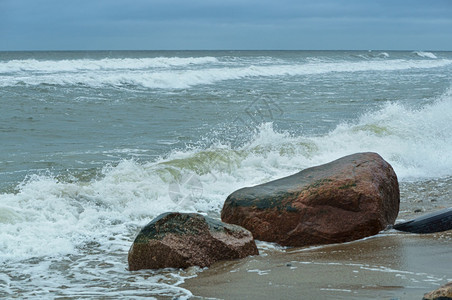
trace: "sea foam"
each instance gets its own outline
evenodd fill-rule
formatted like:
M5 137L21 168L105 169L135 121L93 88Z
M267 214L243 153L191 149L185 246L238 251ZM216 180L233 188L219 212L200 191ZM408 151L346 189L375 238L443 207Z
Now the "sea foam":
M424 60L413 60L395 59L333 62L313 61L301 64L260 64L244 66L240 64L231 66L230 62L222 62L214 58L201 58L179 59L183 62L179 62L178 58L166 59L164 63L166 67L162 68L151 68L147 65L159 65L154 59L148 59L149 63L143 63L143 60L135 59L108 60L108 63L100 61L86 63L82 61L72 62L59 61L53 62L36 62L37 66L29 65L25 61L19 62L7 62L0 66L0 73L15 72L20 70L36 72L28 72L18 73L13 76L0 76L0 87L19 85L36 85L45 84L66 86L71 85L83 85L89 87L112 87L135 86L150 89L180 89L189 88L194 86L211 84L222 81L271 77L298 76L324 74L334 72L357 72L374 71L379 72L412 69L425 69L442 67L452 64L452 60L440 59L434 61ZM179 63L184 64L184 68L173 68ZM188 65L198 63L199 67L193 68ZM123 60L129 60L126 64ZM213 67L210 63L215 63Z
M452 176L452 98L450 90L434 102L417 109L409 108L399 104L387 103L377 110L366 113L353 122L343 123L328 133L320 136L296 135L289 132L276 130L272 123L263 123L244 145L234 148L226 144L217 143L210 146L175 150L156 160L145 162L124 160L115 165L106 165L99 175L88 181L65 181L51 175L32 175L17 187L14 193L0 194L0 261L18 260L36 257L76 254L88 244L96 242L103 251L126 253L134 236L141 226L159 214L168 211L200 212L218 216L225 199L230 193L237 189L262 183L295 173L305 168L324 163L355 152L372 151L378 153L392 165L401 181ZM183 186L190 175L199 183L195 191L191 185ZM179 193L180 197L174 198L170 193Z
M99 59L84 59L62 60L38 60L34 59L18 60L13 60L4 62L0 62L0 73L35 72L44 73L67 72L89 71L106 70L127 70L148 69L159 68L178 67L216 63L218 58L206 56L207 57L167 57L145 58L129 58L113 59L109 58Z
M416 52L412 52L416 55L420 57L433 59L437 59L437 56L434 54L430 52L418 51L414 51Z

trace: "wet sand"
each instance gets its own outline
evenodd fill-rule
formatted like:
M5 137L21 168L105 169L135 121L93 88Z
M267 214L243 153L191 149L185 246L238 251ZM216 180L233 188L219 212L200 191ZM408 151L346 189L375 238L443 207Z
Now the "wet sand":
M401 233L392 230L373 237L349 243L307 248L298 248L284 249L260 242L260 255L241 260L218 263L200 273L194 278L188 280L181 286L193 292L193 299L215 298L222 299L421 299L424 294L452 280L452 231L425 235Z

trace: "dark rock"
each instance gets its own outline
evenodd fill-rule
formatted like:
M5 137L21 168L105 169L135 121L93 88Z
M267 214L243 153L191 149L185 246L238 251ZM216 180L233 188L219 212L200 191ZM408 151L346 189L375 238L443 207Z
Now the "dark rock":
M164 213L153 220L140 231L129 251L128 260L130 270L168 268L183 268L194 266L206 267L217 261L241 258L251 255L257 255L258 251L251 233L239 226L229 224L198 214L170 213Z
M444 209L427 214L416 218L411 220L400 223L394 225L393 228L394 229L407 232L424 234L440 232L450 230L452 230L452 207Z
M424 295L423 300L452 300L452 282L449 282L443 286L431 292Z
M306 169L296 174L263 184L238 190L227 197L220 216L224 222L240 225L251 231L255 239L277 243L287 246L301 246L334 243L351 241L373 235L393 224L398 214L400 199L398 181L395 173L389 163L375 153L357 153L326 164Z

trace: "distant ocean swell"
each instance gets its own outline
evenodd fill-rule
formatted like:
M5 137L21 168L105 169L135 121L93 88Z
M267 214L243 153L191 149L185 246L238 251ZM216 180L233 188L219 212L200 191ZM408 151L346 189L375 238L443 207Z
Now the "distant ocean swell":
M96 242L101 250L110 251L114 249L126 253L136 229L160 213L173 210L202 212L218 214L226 196L236 189L257 184L294 173L304 168L327 162L351 153L365 151L376 151L392 164L401 181L452 176L452 91L449 90L435 101L418 109L409 108L393 103L387 103L378 110L366 113L353 122L340 124L333 130L321 136L297 135L275 129L272 123L261 123L243 146L234 147L220 142L204 147L175 150L154 161L143 162L124 160L114 165L107 165L90 179L64 178L54 175L33 175L17 186L14 193L0 194L0 220L3 229L0 233L0 256L3 261L15 261L40 256L53 256L78 253L87 243ZM179 193L181 197L173 197Z
M34 59L12 60L4 62L0 62L0 73L36 72L46 73L61 72L98 71L96 70L125 70L148 69L153 69L173 67L183 67L187 66L214 63L218 61L215 57L192 57L188 58L178 57L157 57L155 58L122 58L114 59L110 58L96 59L83 59L61 60L38 60Z
M154 89L178 89L189 88L197 85L210 84L222 81L248 78L313 75L337 72L394 71L400 70L437 68L451 65L452 61L447 59L433 59L434 54L419 54L419 56L432 59L407 60L403 59L378 59L354 61L332 62L317 60L308 60L301 64L292 64L279 60L272 62L271 59L259 61L254 61L255 65L244 66L240 61L231 61L226 58L205 57L193 58L182 58L176 57L168 58L127 59L75 60L46 61L28 60L14 60L0 63L0 87L23 85L33 86L42 84L68 86L105 87L114 87L133 86Z

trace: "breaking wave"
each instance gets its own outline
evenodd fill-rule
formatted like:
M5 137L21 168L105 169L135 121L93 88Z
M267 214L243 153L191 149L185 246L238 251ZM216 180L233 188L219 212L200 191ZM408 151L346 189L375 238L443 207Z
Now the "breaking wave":
M379 153L393 166L400 180L405 180L452 176L452 94L450 90L435 102L418 109L407 108L400 104L388 103L376 111L366 113L354 122L341 124L329 133L319 136L297 135L276 130L271 123L263 123L245 145L234 148L226 144L219 143L206 147L174 151L154 161L144 162L124 160L115 165L105 166L100 173L88 181L76 180L66 180L50 175L32 175L16 188L16 192L0 194L0 221L2 228L0 235L0 259L5 260L78 253L87 243L96 242L102 250L126 253L137 230L143 223L161 213L174 210L203 212L217 216L227 195L239 188L257 184L292 174L304 168L324 163L355 152L371 151ZM196 189L192 187L189 182L197 182Z
M12 61L0 64L0 73L7 73L0 77L0 87L20 85L38 85L42 84L59 85L80 85L90 87L113 87L134 86L152 89L177 89L188 88L199 85L211 84L222 81L268 77L297 76L322 74L334 72L357 72L372 71L379 72L412 69L423 69L443 67L452 64L451 60L444 59L432 61L428 60L415 60L395 59L333 62L317 61L310 61L300 64L266 64L231 66L231 62L224 62L212 57L190 58L173 58L133 59L108 59L96 61L91 60L61 61ZM174 66L183 66L183 68L174 68ZM17 72L12 76L9 72ZM18 71L32 71L22 73ZM199 65L191 68L190 65Z
M437 59L437 56L434 54L430 52L418 51L416 51L413 53L420 57L433 59Z
M157 57L155 58L131 58L111 59L107 58L98 60L94 59L55 60L38 60L34 59L20 60L13 60L5 62L0 62L0 73L34 72L45 73L70 72L108 70L128 70L151 69L157 68L180 67L216 63L218 60L214 57Z

